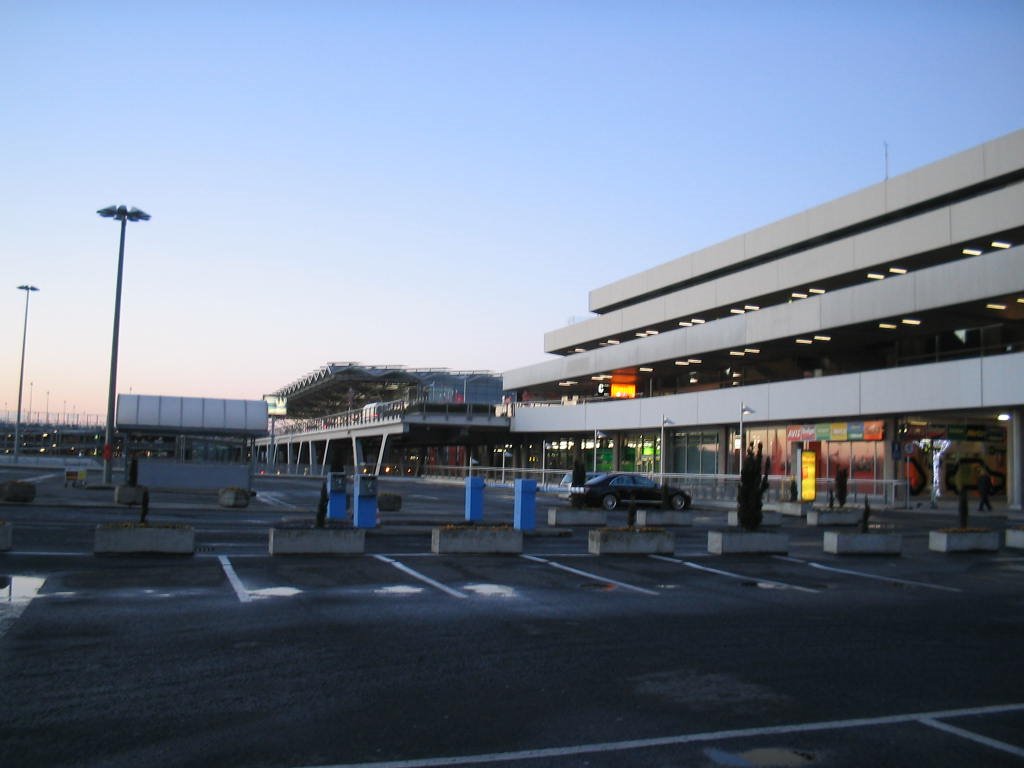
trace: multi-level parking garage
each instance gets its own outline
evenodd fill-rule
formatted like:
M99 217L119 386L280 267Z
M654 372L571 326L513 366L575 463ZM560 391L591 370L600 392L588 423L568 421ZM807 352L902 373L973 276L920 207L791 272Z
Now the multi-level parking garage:
M985 467L1014 506L1021 501L1022 413L1024 365L1024 133L1018 132L591 291L592 318L546 334L545 350L558 358L504 373L505 388L517 399L512 424L513 441L526 447L530 460L565 461L582 453L598 467L695 474L736 472L742 419L747 437L763 443L780 475L791 473L796 446L816 453L819 476L832 477L840 467L868 489L904 479L918 495L947 491L957 462L970 462L975 474Z

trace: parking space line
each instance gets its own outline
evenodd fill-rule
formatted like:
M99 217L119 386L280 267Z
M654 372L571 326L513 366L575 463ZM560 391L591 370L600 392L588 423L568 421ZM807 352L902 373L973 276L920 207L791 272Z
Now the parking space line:
M443 584L409 567L404 564L385 555L378 554L373 557L380 561L391 565L404 573L437 589L453 597L460 598L468 598L467 594Z
M528 560L548 565L554 568L564 571L606 584L610 584L643 594L658 596L660 593L623 582L601 576L585 571L569 567L559 563L535 556L523 554L521 557Z
M442 766L473 765L495 763L507 763L590 754L605 753L758 737L873 727L981 715L993 715L1024 710L1024 703L1011 704L955 710L804 723L754 728L683 734L612 742L594 743L483 754L370 762L321 765L314 768L434 768Z
M240 602L245 603L252 602L252 596L241 581L227 556L221 555L218 559L227 578Z
M958 593L962 593L962 589L928 583L902 579L838 568L813 562L806 562L808 566L821 570L864 578L937 590Z
M931 717L921 717L916 721L922 724L1001 751L1020 757L1024 757L1024 749L976 733L941 722Z
M752 581L782 588L817 594L819 590L814 589L779 581L730 572L701 565L692 562L659 555L650 555L651 558L683 565L698 570L730 578L746 581Z

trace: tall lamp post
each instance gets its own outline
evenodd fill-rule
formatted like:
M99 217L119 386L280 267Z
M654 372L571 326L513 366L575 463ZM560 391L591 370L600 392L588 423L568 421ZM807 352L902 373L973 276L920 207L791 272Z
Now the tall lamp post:
M739 462L740 470L742 473L742 467L746 449L744 441L744 416L753 415L755 411L741 402L739 425L739 433L740 445Z
M14 445L13 462L17 464L20 448L20 431L24 370L25 351L26 347L28 308L30 294L39 290L36 286L26 284L18 286L18 290L25 290L25 308L23 328L23 338L20 367L18 397L16 420L14 436Z
M151 219L150 215L134 207L130 209L123 205L117 206L112 205L96 212L102 217L115 219L121 222L119 253L117 271L110 368L105 438L103 453L103 484L112 483L113 433L117 363L118 355L119 323L126 225L128 221L145 221Z

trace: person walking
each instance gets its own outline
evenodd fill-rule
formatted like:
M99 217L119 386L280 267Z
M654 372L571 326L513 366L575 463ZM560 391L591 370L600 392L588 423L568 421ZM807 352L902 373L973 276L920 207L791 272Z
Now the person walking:
M992 488L992 483L991 478L986 470L983 470L978 480L978 490L980 498L978 507L978 511L986 510L991 511L992 507L989 498Z

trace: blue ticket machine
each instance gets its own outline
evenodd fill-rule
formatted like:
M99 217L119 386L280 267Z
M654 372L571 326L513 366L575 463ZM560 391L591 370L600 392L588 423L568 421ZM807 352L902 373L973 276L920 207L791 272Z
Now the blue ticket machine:
M347 508L346 475L342 472L333 472L328 474L328 495L327 518L333 520L344 519L347 514Z
M376 526L377 514L378 478L377 475L359 474L354 477L353 486L353 526L357 528L371 528Z
M465 519L469 522L481 522L483 518L483 506L484 478L475 476L468 476L466 480L465 505Z
M514 528L525 531L534 530L536 513L536 493L537 485L536 481L527 479L516 479L514 483Z

